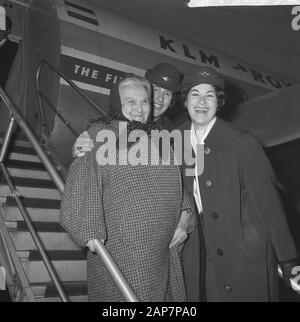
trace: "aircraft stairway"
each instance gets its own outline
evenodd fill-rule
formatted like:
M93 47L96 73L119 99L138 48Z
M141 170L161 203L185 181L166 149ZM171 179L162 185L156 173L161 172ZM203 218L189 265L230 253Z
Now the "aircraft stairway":
M0 95L10 114L10 120L7 128L1 138L0 132L0 265L6 272L5 281L13 302L27 301L32 302L43 301L50 302L87 301L87 279L86 250L77 246L70 236L61 226L59 220L59 213L61 198L64 188L64 180L66 176L66 169L55 151L55 147L51 144L51 136L45 116L43 101L71 132L76 138L78 134L71 124L50 102L40 88L40 74L43 66L46 66L57 76L63 80L101 115L105 115L105 111L80 90L77 85L46 61L42 60L36 73L36 93L38 97L40 118L42 130L37 138L18 108L4 89L0 86ZM95 251L106 268L126 301L135 302L139 300L101 240L95 240Z
M64 289L70 301L87 301L87 290L86 281L87 277L86 266L86 251L78 247L68 234L64 230L59 223L60 193L29 142L23 139L16 141L9 150L6 164L13 183L20 194L36 230L58 275ZM36 301L44 301L49 302L60 301L56 290L51 281L50 277L18 207L3 176L0 182L0 212L7 228L17 254ZM26 297L12 297L12 301L27 301Z

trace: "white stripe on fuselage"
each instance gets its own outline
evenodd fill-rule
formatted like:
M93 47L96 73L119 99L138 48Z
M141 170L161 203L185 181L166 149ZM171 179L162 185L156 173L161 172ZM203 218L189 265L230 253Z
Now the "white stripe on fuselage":
M145 70L129 65L117 62L100 56L98 56L85 52L72 48L67 47L65 46L61 46L61 54L80 59L85 60L89 62L104 66L118 70L128 73L133 73L140 76L144 76L145 72Z
M145 70L137 68L136 67L117 62L109 59L98 56L72 48L70 48L65 46L61 46L61 54L82 60L99 65L122 71L126 73L133 73L137 75L144 76ZM106 95L109 95L110 90L99 86L95 86L87 83L75 81L74 82L79 88L90 91ZM61 78L60 84L65 85L69 85Z
M194 65L210 65L218 69L222 74L252 85L270 90L276 90L286 87L296 82L286 76L282 75L277 72L268 70L262 67L239 58L228 55L207 46L194 43L188 40L180 39L175 35L164 31L153 29L126 17L101 8L96 2L78 1L95 12L99 25L99 27L68 16L66 8L61 0L57 0L58 16L60 20L91 30L96 31L99 35L103 34L112 38L118 40L170 57L174 58L189 64L187 71L194 69Z
M109 95L110 91L111 90L102 87L96 86L81 82L75 81L73 81L80 89L89 91L94 92L99 94L108 95ZM60 84L62 85L69 86L69 84L62 79L60 79Z

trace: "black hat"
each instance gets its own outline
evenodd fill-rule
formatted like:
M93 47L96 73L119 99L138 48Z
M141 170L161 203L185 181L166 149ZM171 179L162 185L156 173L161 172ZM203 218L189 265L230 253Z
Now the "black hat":
M185 92L189 91L192 87L202 84L210 84L214 86L218 87L224 90L224 87L225 83L223 78L214 68L207 66L201 66L196 69L194 73L186 75L182 81L181 92Z
M181 73L177 70L177 68L170 64L166 63L158 63L151 69L147 70L145 77L148 81L161 87L172 91L179 91L180 89L181 81L182 77Z

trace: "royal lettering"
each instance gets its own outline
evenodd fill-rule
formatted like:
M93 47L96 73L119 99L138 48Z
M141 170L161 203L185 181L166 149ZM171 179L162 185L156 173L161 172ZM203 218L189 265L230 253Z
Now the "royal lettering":
M281 79L278 80L285 86L288 87L292 85L290 82L287 82Z
M238 65L233 66L234 69L242 71L246 73L247 72L248 72L247 68L240 64L236 64Z
M274 87L279 89L279 88L283 87L282 86L279 81L280 80L278 80L275 78L271 76L266 76L266 77L270 84L274 86Z
M257 71L256 71L252 69L250 69L250 70L255 81L259 82L263 82L261 83L265 84L265 81L263 79L263 75Z

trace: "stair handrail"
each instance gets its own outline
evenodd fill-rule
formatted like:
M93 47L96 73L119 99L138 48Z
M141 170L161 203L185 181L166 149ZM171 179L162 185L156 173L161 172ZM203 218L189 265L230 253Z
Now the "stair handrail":
M20 295L19 288L20 287L26 295L27 301L32 302L36 302L33 292L30 287L30 284L27 277L21 262L17 254L12 240L8 230L5 224L4 218L2 210L4 210L0 206L0 228L1 234L0 238L2 238L3 244L4 242L8 252L6 255L11 258L8 260L13 262L11 264L7 263L6 268L5 266L8 280L7 286L13 299L14 298L20 299ZM11 272L10 265L15 271L17 274ZM15 289L12 295L11 290L13 286ZM16 277L18 281L14 281Z
M106 112L93 100L87 95L67 76L52 65L46 60L42 59L37 69L35 79L36 93L37 91L39 109L40 113L42 128L42 136L46 142L48 140L49 132L48 126L45 119L45 114L43 109L43 105L41 100L41 96L45 100L47 104L54 113L60 118L63 123L72 133L75 137L79 135L78 134L71 125L71 123L65 119L61 113L55 109L55 108L48 99L43 93L40 89L40 78L41 72L43 65L47 65L53 73L57 75L61 78L68 84L69 84L72 89L84 99L87 103L101 114L106 116ZM48 132L45 135L45 129Z
M6 285L10 288L17 285L16 278L17 276L15 266L12 259L11 252L3 235L3 230L8 228L5 226L1 226L1 220L0 223L0 267L3 267L5 271L6 275ZM0 216L1 214L1 205L0 207Z
M11 119L0 153L0 165L12 192L17 202L18 206L37 245L38 249L41 253L43 260L54 283L63 301L68 301L63 289L61 286L54 269L51 269L52 265L41 242L39 244L39 237L31 223L31 219L20 198L10 179L9 174L3 163L13 131L15 121L22 130L32 145L32 146L40 158L43 164L53 180L58 190L62 194L64 190L64 183L54 166L47 155L42 148L38 140L35 136L25 120L9 96L0 85L0 95L11 114ZM138 299L104 245L101 241L96 240L96 252L113 279L126 301L131 302L137 302Z

